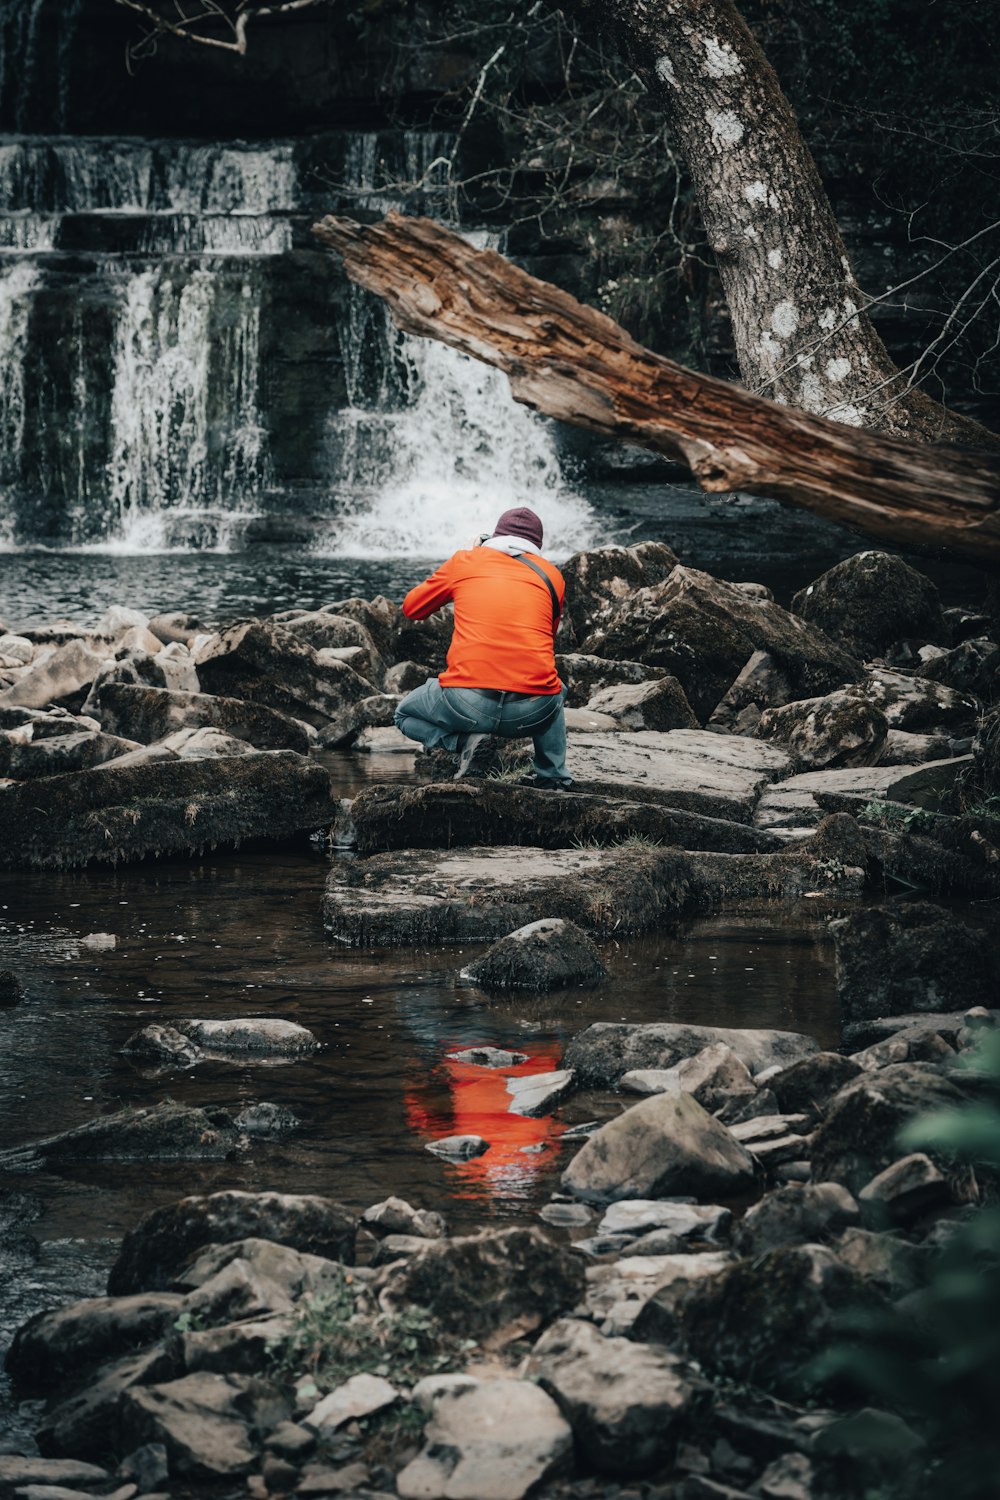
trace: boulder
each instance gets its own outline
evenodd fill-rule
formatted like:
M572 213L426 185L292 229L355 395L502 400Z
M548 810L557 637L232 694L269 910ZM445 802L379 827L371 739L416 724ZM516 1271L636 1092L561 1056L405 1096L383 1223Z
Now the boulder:
M55 1486L78 1491L109 1484L113 1477L106 1468L72 1459L58 1459L0 1453L0 1493L5 1495L31 1485Z
M632 685L624 684L608 687L594 693L586 705L589 710L609 715L625 729L663 731L678 729L697 729L699 725L681 686L673 676L665 675L656 680Z
M11 1376L24 1387L50 1394L87 1370L127 1355L159 1340L171 1330L184 1305L184 1296L173 1292L155 1292L116 1298L105 1297L89 1298L36 1314L17 1329L4 1363Z
M727 1236L732 1217L730 1210L721 1206L652 1199L616 1201L604 1212L597 1232L604 1235L643 1235L652 1230L668 1232L676 1241L717 1241Z
M217 635L201 648L195 661L202 690L261 704L318 726L331 719L346 705L371 695L371 684L341 662L321 661L313 648L287 630L264 621L251 621L235 625Z
M106 734L89 731L73 732L26 741L20 740L20 730L0 732L0 776L26 780L75 772L105 763L140 747L136 743Z
M553 1325L534 1346L529 1370L553 1397L572 1426L579 1453L593 1468L616 1479L650 1474L670 1461L702 1398L705 1386L679 1359L660 1348L628 1339L602 1336L591 1323L567 1318Z
M206 1246L256 1236L317 1256L353 1265L356 1226L354 1216L338 1203L320 1196L226 1191L204 1196L187 1197L152 1212L126 1235L109 1274L108 1291L112 1296L169 1288L186 1260Z
M724 1042L754 1075L778 1064L789 1064L819 1051L818 1042L801 1033L760 1029L756 1030L690 1025L684 1023L662 1022L644 1024L603 1022L594 1024L570 1040L564 1059L565 1066L573 1069L584 1086L614 1088L629 1069L668 1068L714 1044Z
M917 670L917 675L944 685L965 696L973 696L988 703L996 700L1000 670L1000 648L995 641L987 638L967 639L955 647L924 663Z
M171 751L182 758L191 759L218 756L234 756L254 753L253 747L248 743L227 734L213 727L179 729L161 742L163 748Z
M632 1106L593 1133L562 1174L562 1186L585 1201L608 1203L618 1200L689 1194L697 1198L732 1197L752 1187L754 1176L752 1160L727 1129L688 1094L660 1094Z
M18 974L9 969L0 969L0 1006L5 1007L16 1005L24 998L26 991L23 983Z
M516 1115L533 1118L547 1116L572 1092L574 1085L574 1076L570 1070L552 1070L547 1072L511 1078L507 1079L507 1090L511 1097L509 1112Z
M372 633L361 620L327 609L294 613L294 617L277 615L273 621L318 651L345 648L360 648L367 658L367 670L360 674L373 683L381 680L385 665Z
M607 660L601 657L574 652L556 653L556 665L559 676L568 693L567 703L573 707L586 706L595 694L616 686L647 684L660 680L668 675L664 669L649 667L642 663Z
M632 592L618 607L602 618L582 644L582 650L609 657L636 660L665 668L679 680L696 715L704 723L755 650L767 651L788 681L793 697L814 696L860 678L861 664L817 629L773 603L753 598L737 587L690 568L677 566L664 582Z
M634 1070L620 1078L620 1087L629 1088L629 1078L638 1077L647 1081L655 1074L657 1087L638 1090L651 1093L672 1092L689 1093L711 1113L717 1112L738 1096L754 1096L757 1091L749 1070L728 1044L720 1041L712 1044L668 1069Z
M852 1059L833 1052L816 1052L793 1063L768 1077L767 1084L777 1099L780 1109L785 1113L802 1113L815 1116L821 1115L828 1101L848 1082L862 1071L861 1066Z
M316 1050L319 1044L314 1034L302 1025L279 1018L252 1017L211 1020L191 1020L178 1023L178 1028L197 1045L207 1051L228 1053L233 1052L283 1056L309 1054Z
M971 732L976 719L977 707L974 699L926 678L878 667L868 671L857 690L884 713L890 728L913 732L957 735Z
M827 1348L839 1330L842 1316L859 1308L879 1306L880 1298L827 1247L809 1244L771 1250L752 1260L742 1261L694 1285L677 1310L684 1346L709 1374L753 1385L787 1399L801 1398L812 1386L808 1363Z
M258 1375L281 1354L281 1345L294 1333L295 1319L287 1313L245 1318L215 1327L189 1329L180 1335L181 1353L184 1371L189 1374L200 1372L239 1375Z
M244 1377L200 1372L161 1384L129 1388L122 1397L120 1424L125 1443L132 1446L158 1442L166 1447L171 1474L197 1481L212 1481L247 1474L258 1460L252 1422L253 1415L249 1395L249 1381Z
M302 1420L304 1425L321 1433L330 1433L347 1422L361 1420L396 1403L400 1398L400 1392L384 1377L362 1372L351 1377L326 1395Z
M228 697L199 692L177 691L137 684L109 683L97 695L95 711L106 729L144 744L160 741L181 729L211 727L261 749L286 749L307 753L315 737L314 731L301 721L262 705Z
M949 758L952 753L952 742L945 735L919 734L891 728L887 733L879 762L885 766L898 765L915 766L924 762Z
M947 633L937 588L930 580L893 554L868 550L841 561L792 598L792 610L843 645L848 651L867 660L883 654L893 643L909 637L925 641L942 641Z
M164 646L176 642L189 646L197 635L205 632L205 628L197 616L184 612L177 611L157 614L148 621L148 629Z
M888 723L884 714L867 700L850 691L842 690L821 698L805 699L763 712L756 732L760 738L788 746L804 769L822 769L827 767L870 765L879 762L888 731Z
M597 946L591 938L572 922L557 918L543 918L510 933L493 944L486 953L463 970L462 975L490 993L498 993L510 990L541 992L573 985L594 985L607 975Z
M566 585L566 599L560 639L566 644L581 642L589 633L604 610L612 610L630 598L636 591L665 581L677 565L678 559L669 547L660 542L647 542L627 547L613 545L575 554L560 566Z
M896 1140L899 1130L922 1112L961 1105L964 1097L956 1085L931 1066L911 1063L889 1065L876 1073L863 1073L845 1085L831 1101L824 1119L812 1137L813 1174L816 1180L840 1182L857 1194L874 1176L899 1158Z
M257 837L284 837L331 824L338 808L326 769L289 751L208 759L133 761L129 756L70 776L48 778L25 784L0 785L0 868L76 867L93 861L117 863L155 853L196 852L210 845L230 844Z
M68 1396L49 1406L36 1432L36 1441L42 1454L88 1460L106 1459L109 1452L128 1451L128 1440L122 1438L120 1420L123 1395L131 1389L157 1381L170 1380L179 1373L178 1364L179 1353L173 1340L166 1340L145 1350L89 1371L86 1380Z
M620 1258L589 1268L585 1311L605 1336L629 1336L643 1342L666 1343L676 1351L678 1341L675 1310L683 1301L694 1283L713 1277L732 1262L731 1254L721 1250L694 1252L686 1245L681 1253L621 1254L622 1240L618 1236L612 1248Z
M724 818L676 809L645 800L645 793L636 787L628 797L576 791L570 797L528 787L517 781L465 781L413 786L391 782L367 787L350 803L354 837L361 852L370 853L391 849L527 843L535 847L566 848L591 842L610 845L633 836L680 848L731 853L770 852L784 847L779 837Z
M94 679L105 657L82 639L75 639L58 646L50 656L35 663L11 686L0 692L0 705L41 708L49 704L78 699Z
M416 945L494 940L543 917L567 919L592 932L639 932L682 906L686 889L685 855L673 850L545 850L496 847L429 854L418 850L407 850L334 865L328 877L323 904L324 925L332 937L351 946Z
M822 1182L814 1184L790 1184L770 1192L748 1209L734 1236L735 1247L743 1257L752 1258L785 1245L812 1243L839 1235L843 1230L860 1222L859 1205L841 1184Z
M482 1137L472 1134L460 1134L437 1139L427 1143L424 1149L446 1160L457 1161L471 1160L486 1153L490 1148L490 1143Z
M299 1300L304 1294L326 1293L341 1288L344 1272L340 1263L324 1256L301 1251L273 1240L253 1235L220 1243L210 1243L188 1260L172 1280L174 1288L189 1295L187 1305L197 1309L200 1315L216 1320L236 1303L250 1307L247 1315L284 1309L286 1302Z
M926 1250L892 1233L851 1226L831 1246L841 1262L862 1279L895 1300L925 1283L932 1255Z
M858 1193L858 1201L867 1221L875 1227L906 1227L932 1211L946 1209L953 1204L954 1196L947 1178L925 1153L913 1153L894 1162L869 1181Z
M706 727L717 733L748 735L755 734L762 714L767 708L776 708L788 702L793 694L788 678L768 652L758 650L753 653L712 712Z
M363 730L374 728L388 728L393 725L394 715L400 700L397 694L375 694L343 707L331 721L317 732L317 748L327 749L348 747Z
M407 1261L387 1267L380 1275L380 1299L383 1305L425 1308L443 1329L478 1340L514 1327L523 1332L543 1327L580 1302L584 1288L584 1267L581 1258L566 1246L554 1244L538 1227L482 1231L474 1235L430 1242Z
M131 1034L121 1048L122 1054L156 1065L192 1066L201 1061L204 1055L196 1045L176 1027L154 1023Z
M384 678L385 693L402 696L414 690L434 675L428 666L409 661L397 663L388 669Z
M467 1063L482 1067L501 1069L513 1068L530 1060L528 1054L487 1046L464 1049L448 1054L449 1060L461 1063Z
M1000 987L1000 961L991 934L957 920L954 911L922 901L866 909L829 923L836 950L837 992L844 1024L900 1013L931 1012L964 1009L990 1002Z
M368 1208L361 1215L360 1223L373 1234L381 1239L388 1235L407 1235L431 1239L442 1239L447 1231L444 1218L436 1212L413 1208L404 1200L397 1197L389 1198Z
M233 1155L241 1146L241 1138L229 1111L215 1108L203 1109L167 1102L152 1106L124 1109L91 1121L79 1127L0 1152L0 1166L8 1170L33 1170L42 1165L85 1161L222 1160Z
M5 667L23 667L30 664L35 650L33 643L25 637L8 632L0 634L0 656Z
M396 1490L403 1500L521 1500L547 1479L570 1470L574 1435L552 1398L531 1382L502 1379L444 1393L434 1402L433 1413L425 1431L426 1446L396 1477Z

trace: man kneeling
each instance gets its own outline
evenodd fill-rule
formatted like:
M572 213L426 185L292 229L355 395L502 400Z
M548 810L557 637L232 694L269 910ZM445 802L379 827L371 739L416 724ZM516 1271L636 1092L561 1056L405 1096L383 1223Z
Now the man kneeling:
M456 780L469 772L477 746L489 735L509 737L531 736L534 746L534 786L565 789L573 785L566 768L565 695L555 666L554 641L566 589L560 571L540 554L544 528L539 517L527 507L504 511L492 535L474 548L458 551L403 599L402 612L410 619L423 620L449 601L454 601L454 629L445 671L408 694L398 706L394 721L402 733L430 749L442 747L460 756Z

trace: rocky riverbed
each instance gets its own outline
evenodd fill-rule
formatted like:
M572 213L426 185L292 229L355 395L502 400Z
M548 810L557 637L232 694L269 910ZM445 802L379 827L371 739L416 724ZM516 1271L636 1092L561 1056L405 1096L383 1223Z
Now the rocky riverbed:
M453 969L496 1002L600 986L620 941L744 902L832 904L841 1023L836 1038L755 1024L751 992L740 1027L610 1015L580 1030L541 1070L527 1052L479 1046L449 1055L457 1087L489 1091L494 1119L565 1120L561 1175L533 1223L477 1227L393 1196L370 1202L283 1191L266 1152L301 1126L293 1109L258 1097L245 1107L176 1101L155 1085L147 1102L33 1136L0 1153L5 1184L49 1170L115 1173L115 1164L232 1162L262 1152L259 1191L200 1192L155 1208L126 1234L102 1295L39 1313L17 1332L6 1363L23 1400L43 1399L34 1451L0 1452L0 1491L34 1500L197 1493L489 1497L626 1494L721 1500L929 1494L969 1437L867 1381L858 1319L934 1324L943 1274L987 1222L994 1184L985 1157L921 1121L990 1110L998 980L997 648L989 616L942 607L932 583L893 556L867 551L830 570L782 610L759 585L722 583L650 542L571 558L559 663L569 687L571 793L525 787L526 746L495 743L466 782L453 783L447 756L420 757L414 772L343 798L330 770L334 756L412 753L390 725L399 695L442 666L449 621L407 622L387 599L355 600L206 631L194 617L112 610L90 631L60 621L0 636L0 866L10 871L59 870L323 835L331 861L319 910L333 951L455 950ZM160 1022L139 1014L121 1049L154 1080L247 1057L277 1067L303 1067L324 1040L291 1015L213 1015L206 1010ZM446 1162L490 1162L489 1124L428 1139ZM9 1186L3 1199L6 1245L30 1247L30 1197ZM0 1002L15 1015L29 974L0 972Z

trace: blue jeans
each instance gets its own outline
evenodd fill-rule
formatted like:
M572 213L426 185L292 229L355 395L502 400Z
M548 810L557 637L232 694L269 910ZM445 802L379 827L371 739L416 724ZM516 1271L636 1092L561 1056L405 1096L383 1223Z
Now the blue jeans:
M456 753L467 734L486 733L508 738L530 736L534 742L534 772L539 779L561 783L571 782L566 766L565 688L558 694L541 696L468 688L442 687L438 679L432 677L401 700L393 720L402 733L431 749L443 748Z

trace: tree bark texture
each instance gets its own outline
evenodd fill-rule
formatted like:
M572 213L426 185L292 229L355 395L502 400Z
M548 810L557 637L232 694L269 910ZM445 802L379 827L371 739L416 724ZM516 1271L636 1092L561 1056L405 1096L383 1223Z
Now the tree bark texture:
M363 226L348 218L328 217L312 229L317 238L340 253L351 280L385 298L400 329L435 339L507 372L515 398L548 416L684 460L704 491L742 490L777 497L884 540L926 547L945 547L982 566L1000 566L1000 457L994 452L930 446L884 436L753 395L741 388L687 369L642 347L611 319L550 284L534 278L493 250L476 250L458 234L432 221L393 213L376 225Z
M621 50L662 106L693 181L709 242L715 253L732 320L733 336L741 373L748 387L777 401L848 424L926 440L993 444L994 436L970 419L951 413L920 390L908 386L871 323L819 173L778 80L760 46L730 0L597 0L596 8L617 33Z

